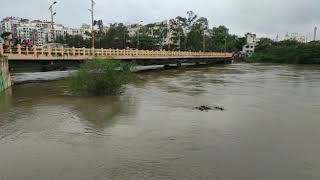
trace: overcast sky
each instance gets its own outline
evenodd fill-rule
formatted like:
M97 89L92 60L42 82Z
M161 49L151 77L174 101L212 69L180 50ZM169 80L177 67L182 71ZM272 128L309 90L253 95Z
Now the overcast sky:
M187 11L192 10L201 16L208 17L211 26L225 25L230 29L231 33L242 35L248 32L255 32L259 37L266 36L274 39L278 33L281 38L288 32L297 32L306 35L310 38L313 36L313 30L315 26L320 27L320 0L96 0L96 17L102 19L105 24L113 22L118 22L133 23L141 21L148 22L160 21L178 16L185 16ZM53 0L1 0L0 13L0 18L8 16L15 16L33 19L49 19L48 6ZM57 13L56 22L72 27L80 27L81 23L90 23L90 18L88 9L90 6L90 0L58 0L58 4L54 7Z

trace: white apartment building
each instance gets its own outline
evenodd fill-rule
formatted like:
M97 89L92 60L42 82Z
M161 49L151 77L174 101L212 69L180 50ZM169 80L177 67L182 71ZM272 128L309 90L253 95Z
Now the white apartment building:
M303 35L299 33L291 33L289 34L287 33L284 38L284 40L290 40L297 41L303 43L307 42L306 41L306 37Z
M243 48L242 52L247 54L251 54L255 52L256 47L258 44L259 40L256 36L256 34L248 33L244 36L246 36L246 40L247 42L243 47Z
M22 40L25 39L30 39L33 43L34 44L39 46L43 45L47 43L49 38L49 33L48 29L41 28L32 26L20 26L22 27L18 27L17 32L18 30L18 38Z
M17 35L17 29L20 23L21 18L11 17L7 17L5 18L0 22L1 26L1 33L6 32L10 32L14 35L13 36Z
M14 39L19 39L21 40L26 39L30 39L33 43L34 45L41 46L47 43L52 41L53 37L52 36L52 25L50 21L46 21L36 20L31 21L27 19L18 18L14 17L8 17L0 21L0 33L7 32L11 32L13 36ZM67 34L72 35L81 35L81 31L80 29L72 28L67 28L60 24L54 24L54 37L63 36Z
M91 26L85 23L83 23L80 29L80 36L81 34L84 39L86 39L91 38L85 34L87 33L85 32L91 32L92 28L91 30Z

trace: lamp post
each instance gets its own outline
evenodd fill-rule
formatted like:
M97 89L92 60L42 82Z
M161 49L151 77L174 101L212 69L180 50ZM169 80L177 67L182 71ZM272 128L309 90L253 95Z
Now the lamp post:
M206 36L205 32L205 28L203 31L203 52L207 51L206 50L206 37L204 36Z
M227 37L225 37L224 41L225 41L224 50L225 54L227 50Z
M95 44L95 39L94 24L95 26L94 19L94 10L95 2L94 0L90 0L91 2L91 9L87 9L90 11L91 15L91 26L92 30L91 28L92 42L92 47L94 50Z
M49 7L51 18L51 39L53 43L55 38L54 29L54 17L56 14L56 12L53 12L53 7L56 3L57 5L57 1L53 1L53 2Z
M137 49L139 49L140 42L139 41L140 25L139 27L140 23L143 23L143 21L140 21L138 24L137 38Z

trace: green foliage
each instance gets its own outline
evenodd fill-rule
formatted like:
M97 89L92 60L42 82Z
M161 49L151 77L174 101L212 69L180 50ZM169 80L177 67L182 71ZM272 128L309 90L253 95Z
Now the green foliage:
M135 24L131 25L132 31L129 35L128 25L127 27L122 23L117 23L111 24L106 28L99 27L99 31L95 32L96 41L95 48L117 48L121 49L128 48L137 48L139 43L139 49L154 50L164 49L168 50L197 51L202 51L204 43L207 51L225 51L225 47L228 52L235 51L240 51L245 43L245 38L239 38L235 35L229 34L229 29L224 26L210 28L208 19L204 17L200 17L192 11L188 11L186 17L178 16L174 19L170 19L168 25L166 22L158 23L152 23L144 25ZM57 37L57 42L67 44L71 47L91 47L92 34L89 31L84 34L90 38L85 39L80 36L72 36L68 35L63 37Z
M259 44L257 50L250 59L253 62L258 62L279 63L302 64L320 64L320 41L314 42L305 43L301 43L296 41L289 41L273 42L267 39L263 39Z
M121 93L124 88L124 85L128 83L131 78L133 77L132 73L133 65L114 60L100 59L94 59L87 62L80 67L78 71L72 74L67 80L67 84L71 93L75 95L90 95L88 96L115 95Z

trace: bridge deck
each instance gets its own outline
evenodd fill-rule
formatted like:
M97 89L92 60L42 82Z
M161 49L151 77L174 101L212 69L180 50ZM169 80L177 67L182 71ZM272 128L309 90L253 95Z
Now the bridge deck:
M123 60L159 60L182 59L232 59L232 53L210 52L202 52L180 51L165 51L161 50L157 51L145 50L118 49L99 49L77 48L40 48L36 47L30 48L22 47L18 44L16 47L8 48L4 49L2 45L0 45L0 55L8 56L8 60L89 60L95 57L107 58Z

